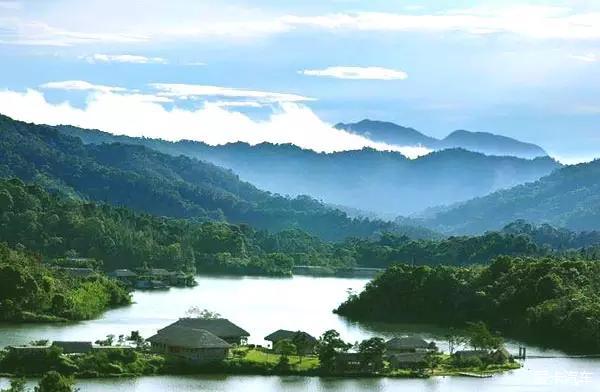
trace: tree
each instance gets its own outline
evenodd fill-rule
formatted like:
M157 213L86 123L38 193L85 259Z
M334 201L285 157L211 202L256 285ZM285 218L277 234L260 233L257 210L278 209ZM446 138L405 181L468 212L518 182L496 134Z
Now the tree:
M27 391L26 386L26 380L23 378L18 378L14 379L11 379L10 383L10 387L7 389L1 389L0 392L25 392Z
M351 345L343 341L340 337L339 333L335 330L328 330L320 337L317 346L317 352L321 368L326 371L330 372L334 369L336 353L346 351L351 347Z
M219 313L211 311L207 309L202 309L198 306L192 306L186 311L185 315L188 317L192 317L204 319L217 319L221 317Z
M445 336L445 338L448 343L449 350L449 354L452 355L457 347L459 347L467 343L469 339L465 336L458 333L457 332L454 328L450 328L448 332Z
M365 371L368 367L370 371L376 372L383 369L383 358L385 351L385 342L382 338L375 337L368 339L361 342L358 347L358 350L361 356L361 365Z
M38 385L34 390L36 392L71 392L76 391L74 388L74 380L70 377L66 377L55 371L51 371L46 373L40 381Z
M280 357L286 357L286 358L293 354L297 351L297 348L295 344L289 339L283 339L276 342L274 348L275 352L276 352L282 356Z
M490 332L487 326L484 322L480 321L473 323L469 323L469 326L467 330L467 333L469 337L469 343L474 349L489 350L498 348L502 346L502 340L500 337L496 336Z
M431 375L433 372L437 366L441 363L441 359L440 356L432 352L429 352L425 357L425 362L427 367L430 371Z

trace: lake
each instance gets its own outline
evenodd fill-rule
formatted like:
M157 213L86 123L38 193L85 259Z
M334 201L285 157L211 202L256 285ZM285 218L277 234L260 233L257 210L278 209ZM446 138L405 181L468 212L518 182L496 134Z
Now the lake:
M376 335L388 338L396 335L415 334L438 341L440 348L446 349L443 341L444 329L423 325L412 325L350 322L330 312L347 297L347 290L360 291L369 280L361 279L296 276L289 278L198 276L198 286L191 288L173 288L168 291L136 291L133 296L134 305L108 311L100 319L68 324L0 324L0 347L12 344L22 344L39 339L62 340L95 340L103 338L108 334L126 334L137 329L145 338L182 316L193 306L217 312L244 328L251 334L250 343L264 344L263 337L278 329L304 330L316 336L328 329L337 329L345 340L352 342ZM427 380L376 379L347 379L296 377L224 376L160 376L129 379L78 380L77 385L81 391L276 391L389 391L402 389L412 391L537 391L546 389L566 391L600 391L600 359L578 358L565 358L562 352L528 346L528 355L554 358L532 358L525 361L523 368L487 379L475 379L459 377L438 377ZM508 341L507 346L510 352L518 352L518 342ZM5 386L8 380L0 380L0 387Z

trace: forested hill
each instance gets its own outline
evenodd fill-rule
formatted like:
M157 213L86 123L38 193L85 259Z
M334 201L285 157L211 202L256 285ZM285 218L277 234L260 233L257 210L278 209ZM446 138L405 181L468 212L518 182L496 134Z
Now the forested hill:
M0 115L0 177L15 177L75 196L108 203L158 215L186 218L225 220L235 223L247 223L255 227L276 231L291 228L300 228L326 239L338 240L351 236L368 236L382 230L393 230L397 227L391 223L361 219L349 219L344 212L329 207L307 196L291 198L271 194L242 181L232 172L189 157L167 155L142 146L120 144L86 145L78 138L61 134L56 128L25 123Z
M412 160L394 152L385 152L367 149L326 154L303 149L292 145L277 145L266 143L253 146L243 143L235 143L219 146L211 146L198 142L184 141L173 143L160 140L111 135L103 132L60 125L61 132L80 137L86 143L118 142L143 145L168 154L194 157L231 169L243 179L261 188L282 194L297 195L307 194L329 203L384 214L398 215L415 213L429 207L453 203L488 194L496 190L535 180L558 168L560 164L548 157L529 160L512 157L489 156L460 149L455 149L440 151Z
M578 231L600 230L600 159L592 162L565 167L535 182L496 192L484 197L477 198L436 214L422 223L445 232L469 234L498 229L510 222L521 219L534 223L545 223Z

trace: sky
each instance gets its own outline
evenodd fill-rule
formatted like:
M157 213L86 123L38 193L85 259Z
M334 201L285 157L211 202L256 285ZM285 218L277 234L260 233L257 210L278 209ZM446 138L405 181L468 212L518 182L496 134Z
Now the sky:
M371 118L413 127L428 135L442 138L456 129L493 132L538 144L564 163L573 163L600 157L600 1L378 1L335 0L331 1L220 1L182 0L156 1L0 0L0 113L26 121L53 124L72 124L122 134L163 138L168 140L193 139L216 145L233 141L291 143L318 151L335 151L365 147L397 150L412 157L428 153L425 148L384 145L332 128L332 124Z

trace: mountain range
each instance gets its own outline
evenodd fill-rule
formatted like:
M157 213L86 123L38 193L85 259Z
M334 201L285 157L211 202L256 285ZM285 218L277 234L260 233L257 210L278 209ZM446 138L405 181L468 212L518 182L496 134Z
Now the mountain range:
M281 145L266 143L251 145L241 142L215 146L193 141L168 142L163 140L118 136L108 133L69 126L57 126L60 131L71 136L76 136L88 144L119 143L143 145L158 151L176 156L183 155L206 161L232 170L242 179L271 192L294 196L306 194L333 205L340 205L388 216L413 214L430 207L458 202L485 195L497 190L536 180L562 166L548 156L526 159L509 156L490 156L460 148L441 150L412 160L396 152L367 149L329 153L319 153L288 144Z
M465 130L457 130L451 133L443 139L437 139L426 135L412 128L404 127L391 122L377 121L366 119L356 123L339 123L335 127L367 138L374 141L400 146L420 146L435 150L440 150L454 148L462 148L470 151L479 152L487 155L512 156L529 159L548 155L544 149L537 145L524 142L508 137L486 132L473 132Z
M400 219L399 222L425 225L445 233L460 234L469 234L498 229L510 222L521 220L537 224L549 224L555 227L562 227L577 231L600 230L600 159L591 162L564 167L534 182L495 192L489 195L435 211L417 220Z
M173 156L138 145L117 143L109 144L84 144L79 138L65 135L53 127L24 123L0 115L0 177L6 178L17 177L24 181L38 184L47 189L74 197L98 201L156 215L203 220L221 220L233 223L246 223L256 228L275 231L292 228L299 228L329 240L337 240L352 236L368 236L381 231L396 231L399 227L393 223L374 220L349 218L344 212L327 206L307 196L292 198L271 194L241 180L230 171L206 162L180 155Z

